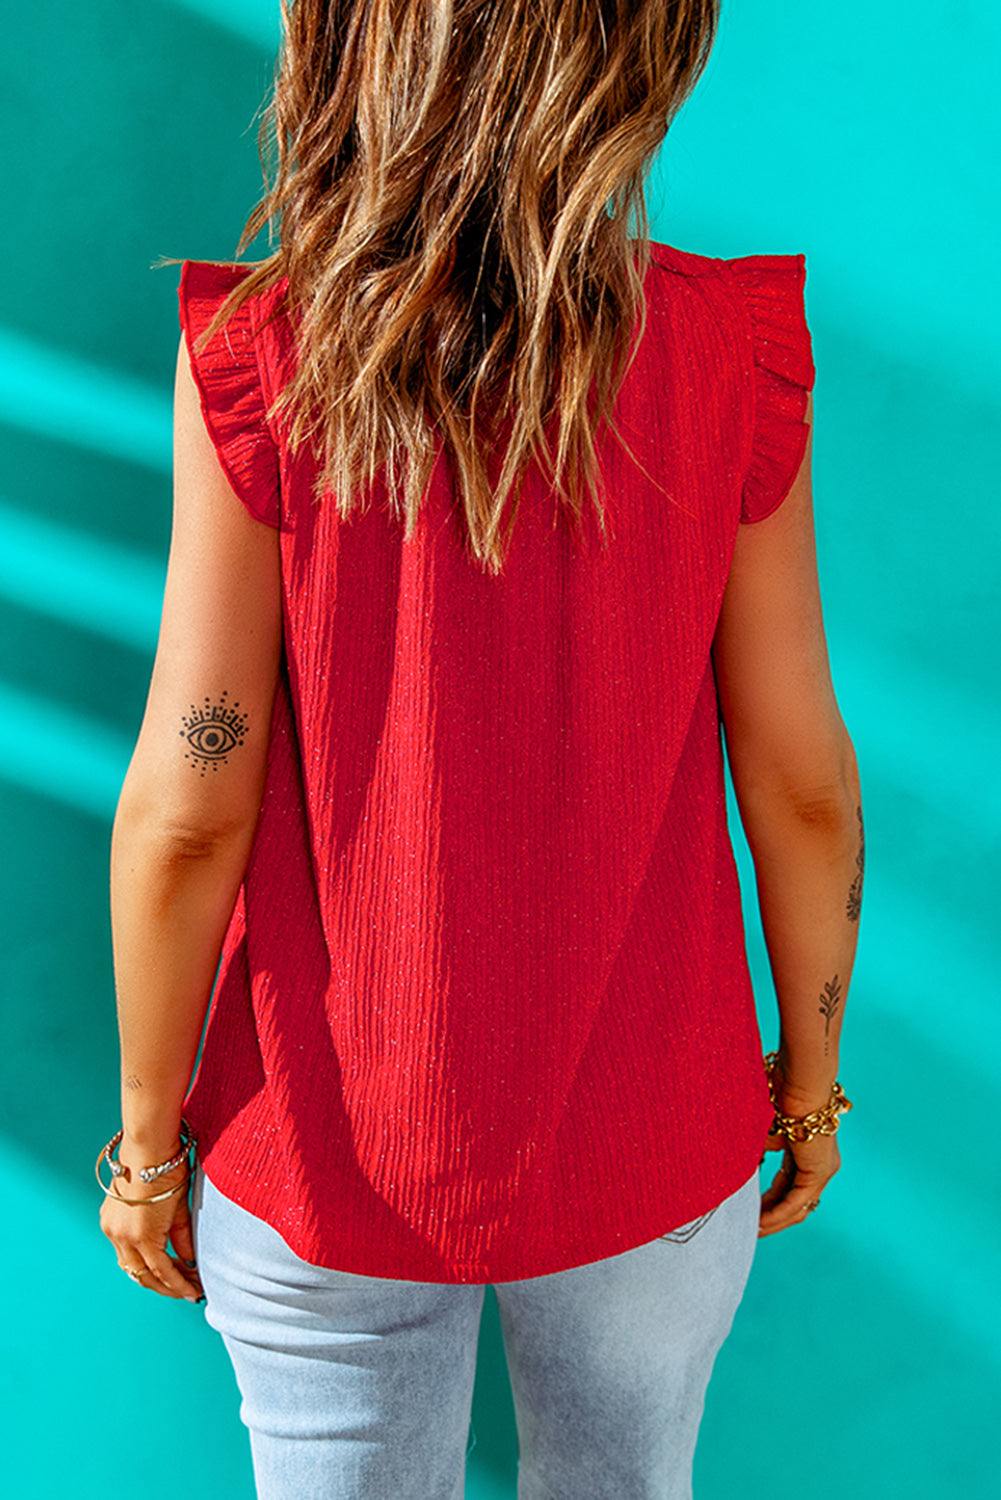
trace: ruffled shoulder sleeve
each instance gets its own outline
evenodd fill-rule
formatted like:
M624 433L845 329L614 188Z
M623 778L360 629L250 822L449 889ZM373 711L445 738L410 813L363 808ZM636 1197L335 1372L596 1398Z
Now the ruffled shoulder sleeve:
M751 256L721 262L727 269L744 310L752 354L755 414L751 454L743 485L740 519L744 522L760 521L776 510L790 490L805 451L809 430L804 420L808 392L812 389L815 375L811 339L804 308L805 256Z
M257 354L253 299L248 299L200 351L195 346L225 298L248 273L248 268L185 261L179 291L180 319L194 379L198 387L204 419L223 468L237 496L255 518L277 528L280 524L279 453L267 421L267 407Z

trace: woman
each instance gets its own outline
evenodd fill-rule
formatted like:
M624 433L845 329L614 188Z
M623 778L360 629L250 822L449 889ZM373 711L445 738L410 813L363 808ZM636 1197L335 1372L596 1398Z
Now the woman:
M699 257L647 240L642 173L706 61L717 18L712 1L301 2L291 6L272 113L278 170L241 243L275 220L280 248L257 267L184 265L176 397L175 518L162 628L146 714L116 817L111 881L125 1118L101 1222L129 1276L162 1296L200 1298L233 1357L261 1496L461 1496L478 1320L485 1284L498 1296L519 1426L521 1496L687 1496L706 1382L746 1282L757 1238L805 1221L838 1166L838 1042L857 932L864 848L855 760L831 690L817 586L808 468L813 372L800 256ZM755 868L781 1017L778 1053L762 1064L722 789L719 714ZM762 1199L756 1172L765 1148L784 1154ZM195 1082L188 1087L212 986L212 1011Z

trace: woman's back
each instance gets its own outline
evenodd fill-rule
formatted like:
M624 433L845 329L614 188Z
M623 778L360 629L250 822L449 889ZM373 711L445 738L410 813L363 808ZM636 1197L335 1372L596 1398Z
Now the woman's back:
M439 457L414 536L406 540L383 491L349 520L312 496L317 464L266 417L297 356L278 287L251 301L198 353L197 340L242 270L188 264L181 287L182 311L208 423L236 490L255 517L280 527L287 669L280 679L262 815L196 1084L187 1105L214 1180L247 1208L268 1218L307 1259L406 1278L496 1280L546 1273L624 1250L700 1213L748 1178L770 1118L725 815L711 647L738 525L770 514L793 482L808 438L803 416L813 372L803 306L802 256L715 261L656 244L646 282L647 324L614 410L627 449L607 434L599 451L607 540L592 515L575 531L539 470L529 470L503 569L492 577L464 549L447 463Z

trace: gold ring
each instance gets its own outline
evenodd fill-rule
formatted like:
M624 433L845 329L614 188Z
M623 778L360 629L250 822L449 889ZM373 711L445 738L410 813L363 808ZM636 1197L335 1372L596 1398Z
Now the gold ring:
M143 1275L147 1273L154 1274L148 1266L144 1266L141 1270L122 1265L121 1267L132 1280L139 1283Z
M820 1200L818 1199L809 1202L806 1206L809 1213L817 1209L820 1205Z

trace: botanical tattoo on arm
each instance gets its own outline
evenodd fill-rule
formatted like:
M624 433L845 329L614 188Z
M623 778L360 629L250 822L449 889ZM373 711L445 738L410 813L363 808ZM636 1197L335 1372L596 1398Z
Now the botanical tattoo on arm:
M819 1012L825 1016L825 1056L828 1051L830 1026L840 1007L842 997L839 979L836 974L831 981L825 983L823 992L820 998Z
M855 923L859 921L861 908L864 879L865 859L865 838L861 807L857 807L856 814L859 826L859 846L856 858L857 874L853 877L846 904L846 914L849 921Z
M184 757L204 776L210 766L214 772L226 762L230 753L236 748L244 744L248 723L247 714L240 712L239 702L229 705L228 694L224 691L218 701L213 702L207 696L199 708L192 703L189 714L182 717L182 726L178 734L188 742Z

